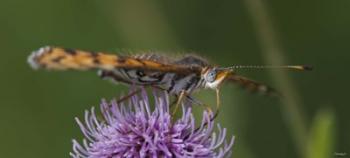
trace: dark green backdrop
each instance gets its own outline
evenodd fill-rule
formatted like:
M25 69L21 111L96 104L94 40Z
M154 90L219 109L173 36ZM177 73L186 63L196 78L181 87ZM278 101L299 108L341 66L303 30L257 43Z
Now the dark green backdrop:
M112 84L99 79L94 72L56 72L34 71L28 66L26 59L31 51L46 45L52 45L91 50L121 53L144 51L159 51L179 53L194 52L206 57L216 64L226 66L237 64L267 64L281 61L279 57L268 55L272 38L272 45L278 47L277 53L284 58L283 64L309 64L315 67L315 71L304 73L287 71L285 75L278 72L265 70L238 70L243 74L258 80L268 83L278 89L292 95L291 100L298 98L297 106L281 102L277 99L248 94L235 86L228 85L223 88L221 113L218 120L223 126L228 128L228 133L236 136L233 156L237 158L284 157L318 157L317 154L324 155L324 150L332 153L324 157L335 157L340 153L350 154L349 118L349 89L350 25L350 0L263 0L264 6L256 5L260 0L205 1L201 0L152 0L148 1L136 0L113 1L109 0L0 0L0 89L0 120L1 124L0 137L0 157L4 158L31 157L36 158L53 157L67 157L72 147L71 138L82 138L80 131L74 120L76 116L83 117L83 110L98 105L101 98L111 98L127 90L125 86ZM293 118L298 118L298 113L289 110L288 106L296 106L305 117L302 121L308 131L303 137L299 137L294 128L299 126ZM214 92L206 91L195 95L201 99L210 103L215 97ZM273 30L264 34L264 30Z

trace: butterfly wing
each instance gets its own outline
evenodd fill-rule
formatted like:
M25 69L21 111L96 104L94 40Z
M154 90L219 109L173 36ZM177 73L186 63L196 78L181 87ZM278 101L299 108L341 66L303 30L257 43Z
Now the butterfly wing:
M36 69L41 68L52 70L65 70L69 69L78 70L84 70L97 69L107 71L111 71L122 68L129 69L135 69L151 71L172 72L182 74L187 74L194 73L200 74L201 70L200 67L177 64L161 63L163 62L157 61L137 58L135 57L121 56L114 54L109 54L98 52L91 52L79 50L68 49L57 47L48 47L50 46L41 48L37 51L34 51L28 59L28 61L32 67Z

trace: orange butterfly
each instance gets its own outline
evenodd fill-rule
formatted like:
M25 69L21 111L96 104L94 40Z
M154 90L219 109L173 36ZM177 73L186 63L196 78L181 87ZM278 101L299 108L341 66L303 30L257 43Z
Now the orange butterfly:
M145 54L126 56L113 54L109 54L101 52L93 52L55 47L51 47L47 46L33 52L27 60L34 69L42 68L52 70L97 70L100 77L123 83L130 85L149 86L156 87L165 90L169 93L174 95L178 98L176 109L184 97L196 103L201 104L200 102L194 99L191 95L194 91L206 88L215 89L217 94L217 111L220 105L219 92L219 86L225 81L236 83L253 92L260 92L271 95L278 94L275 90L265 85L238 75L233 70L243 68L284 68L298 70L311 70L311 67L302 65L282 66L243 66L221 67L211 65L204 59L198 56L190 55L175 59L170 57L157 54Z

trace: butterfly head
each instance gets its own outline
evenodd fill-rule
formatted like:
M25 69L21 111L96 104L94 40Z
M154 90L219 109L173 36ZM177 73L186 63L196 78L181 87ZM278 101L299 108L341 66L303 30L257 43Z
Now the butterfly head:
M232 73L232 71L228 69L224 68L219 68L216 67L212 68L206 68L208 69L204 72L203 77L205 81L205 87L213 89L216 89L226 78L228 76Z
M215 89L227 78L231 75L233 75L234 70L239 69L285 69L303 71L309 71L313 69L312 66L304 65L292 65L272 66L268 66L250 65L236 65L234 66L222 68L222 67L205 68L203 73L203 77L205 81L205 87Z

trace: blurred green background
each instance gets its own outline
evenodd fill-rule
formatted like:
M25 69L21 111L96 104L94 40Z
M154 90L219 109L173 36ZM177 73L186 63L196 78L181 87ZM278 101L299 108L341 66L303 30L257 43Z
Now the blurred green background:
M194 52L208 58L213 63L224 66L236 64L309 64L314 66L315 70L311 72L256 70L238 70L239 73L268 84L283 92L286 96L284 100L249 94L232 85L224 86L222 94L222 109L218 120L223 126L228 128L228 134L237 136L232 157L257 158L264 157L268 158L277 157L293 158L298 157L340 157L338 153L346 153L345 158L350 156L350 132L349 79L350 39L350 0L295 0L291 1L269 0L243 0L225 1L179 0L175 1L165 0L128 0L118 1L106 0L102 1L96 0L0 0L0 68L1 74L0 81L0 120L1 124L0 137L0 158L34 157L36 158L53 157L67 157L72 148L71 138L82 138L80 131L74 120L76 116L83 117L83 110L98 105L101 98L110 99L127 90L125 86L112 84L99 79L94 72L57 72L33 71L26 62L27 56L34 50L46 45L51 45L88 50L105 51L120 53L144 51L160 51L178 53ZM202 100L210 102L216 97L213 91L205 91L195 95Z

